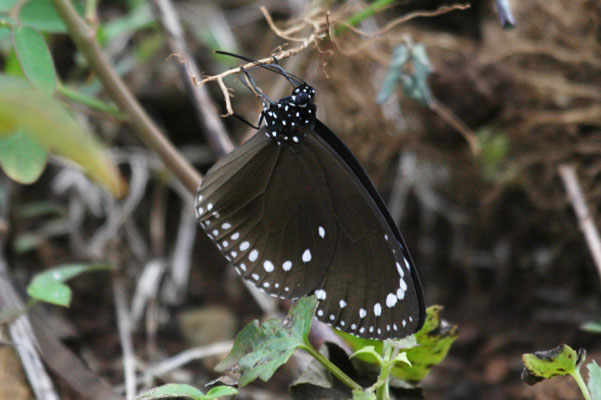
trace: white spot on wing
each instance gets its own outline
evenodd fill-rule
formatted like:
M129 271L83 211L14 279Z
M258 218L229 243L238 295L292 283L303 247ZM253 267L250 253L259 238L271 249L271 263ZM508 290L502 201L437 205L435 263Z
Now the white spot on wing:
M243 263L240 264L240 269L242 269L242 271L246 271L246 265Z
M289 261L285 261L282 265L283 270L285 271L289 271L292 267L292 262L288 260Z
M404 277L404 272L400 264L401 263L396 262L396 267L398 272L401 277Z
M366 310L362 308L359 311L359 315L361 319L365 318L367 314Z
M405 292L400 288L398 289L397 290L396 295L399 300L403 300L405 296Z
M265 262L264 260L263 266L266 272L270 273L271 272L274 270L274 266L272 262L268 260L266 260Z
M325 238L325 229L321 226L320 225L318 229L319 235L321 238Z
M321 317L321 315L322 317L324 313L323 310L318 310L317 313L317 315Z
M258 274L254 273L253 272L252 277L254 280L258 281L260 277L259 276Z
M331 321L334 321L336 319L334 315L332 313L329 318L330 318Z
M207 205L207 209L208 211L212 210L213 206L213 205L212 203L208 203Z
M268 288L270 285L270 283L268 282L264 282L263 285L263 287Z
M381 314L381 307L380 303L376 303L374 306L374 312L375 316L380 316Z
M249 256L249 260L252 262L256 261L258 258L258 251L255 249L254 249L250 252Z
M245 241L241 243L239 247L240 250L243 251L247 250L249 248L250 244L248 241Z
M345 308L347 304L344 300L341 299L339 302L340 309L341 308Z
M239 232L235 232L235 233L231 235L231 240L237 240L240 236Z
M395 306L398 300L395 294L393 293L389 293L386 298L386 303L387 307L391 308Z
M351 326L351 330L356 330L356 326L357 327L355 323L354 322Z
M315 291L315 295L318 300L325 300L327 295L326 291L321 289L319 289Z
M312 257L311 252L309 249L307 249L303 252L302 257L302 261L306 263L311 261Z
M224 229L229 229L231 228L231 224L230 224L226 222L222 224L221 228Z

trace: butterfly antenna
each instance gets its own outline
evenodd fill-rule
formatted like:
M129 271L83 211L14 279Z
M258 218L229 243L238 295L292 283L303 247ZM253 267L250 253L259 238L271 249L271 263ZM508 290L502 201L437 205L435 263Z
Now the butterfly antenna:
M247 120L241 116L237 114L234 113L233 116L242 122L254 129L260 129L260 127L254 125Z
M275 63L269 64L264 64L257 61L244 56L224 51L216 50L215 53L218 54L225 55L236 58L255 64L257 68L262 68L278 74L286 78L294 88L296 85L306 83L305 81L298 77L286 71L279 65L276 57L274 56ZM250 70L255 69L253 68L255 67L247 69Z
M254 81L246 69L242 68L241 69L246 78L240 80L244 85L265 103L265 101L272 105L275 104L258 86Z

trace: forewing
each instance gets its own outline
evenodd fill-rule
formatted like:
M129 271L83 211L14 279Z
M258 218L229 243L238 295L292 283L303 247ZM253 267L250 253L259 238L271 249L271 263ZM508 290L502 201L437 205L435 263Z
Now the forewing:
M280 146L261 129L254 137L214 165L205 176L197 194L197 217L201 225L220 250L242 276L267 293L284 298L296 298L309 293L321 282L334 252L336 227L335 216L331 202L322 198L326 177L318 167L317 159L303 149L303 143Z

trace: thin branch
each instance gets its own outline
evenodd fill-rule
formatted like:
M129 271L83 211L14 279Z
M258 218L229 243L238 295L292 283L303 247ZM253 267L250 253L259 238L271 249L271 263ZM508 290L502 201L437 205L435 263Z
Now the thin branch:
M117 324L121 346L123 354L123 365L125 380L126 396L126 400L133 400L136 394L136 378L135 371L136 363L131 333L132 323L130 314L127 305L126 292L123 281L121 277L115 276L113 279L113 292L117 318Z
M191 77L201 76L200 71L190 54L184 38L183 30L180 24L178 16L174 7L170 0L153 0L154 4L162 26L167 35L167 43L172 53L178 54L180 60L186 60L178 65L181 78L189 95L193 99L197 116L202 126L211 147L218 156L222 156L230 152L234 149L234 145L229 137L221 120L218 116L217 109L205 87L196 88Z
M229 340L228 341L218 342L205 346L188 349L156 364L145 369L144 373L146 377L151 377L162 376L192 361L208 357L227 353L232 349L233 341Z
M419 17L433 17L448 13L455 10L464 10L470 8L470 4L456 4L452 5L444 5L433 11L416 11L409 13L390 22L383 28L373 33L364 32L345 22L336 23L329 31L333 42L341 53L348 56L355 54L362 50L370 47L378 40L381 35L389 31L399 25ZM343 50L333 38L341 33L342 31L336 28L342 26L344 26L355 33L370 39L362 42L356 47L350 50Z
M579 226L583 234L601 280L601 239L597 228L592 217L582 191L574 165L563 164L559 166L558 171L564 185L569 200L573 207L577 217Z
M475 134L472 129L471 129L448 108L437 100L433 98L430 104L430 109L436 113L446 122L459 132L467 142L473 155L478 155L480 151L479 145Z
M112 66L97 41L95 32L78 13L69 0L52 0L54 7L66 25L69 34L85 58L91 70L95 72L102 83L104 88L113 100L129 117L128 121L140 139L149 147L157 152L168 169L182 182L189 192L194 193L202 180L201 176L164 135L140 105Z

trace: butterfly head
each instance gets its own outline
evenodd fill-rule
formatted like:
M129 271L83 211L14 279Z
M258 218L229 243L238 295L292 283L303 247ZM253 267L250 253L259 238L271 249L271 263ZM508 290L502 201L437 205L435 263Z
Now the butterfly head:
M263 114L266 128L269 132L271 137L286 141L298 136L294 135L298 128L303 127L313 128L315 123L316 115L315 117L316 108L313 101L316 90L304 82L294 88L291 95L285 97L276 102L265 104Z

